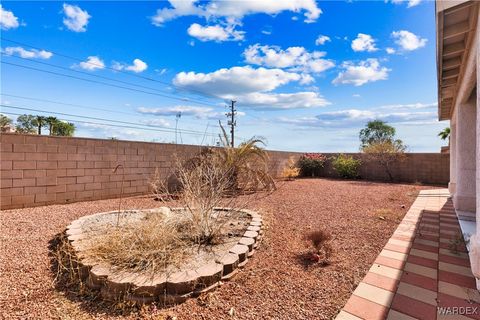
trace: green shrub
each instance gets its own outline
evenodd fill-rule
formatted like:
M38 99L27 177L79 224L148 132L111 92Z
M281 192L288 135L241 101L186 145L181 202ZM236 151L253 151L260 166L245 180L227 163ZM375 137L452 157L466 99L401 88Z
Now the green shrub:
M324 166L326 160L325 156L319 153L307 153L302 155L298 161L298 166L300 169L300 175L304 177L312 177L319 176L321 170Z
M333 159L332 164L333 167L342 178L352 179L358 177L358 169L361 163L360 160L355 159L351 156L341 154L337 156L337 157Z

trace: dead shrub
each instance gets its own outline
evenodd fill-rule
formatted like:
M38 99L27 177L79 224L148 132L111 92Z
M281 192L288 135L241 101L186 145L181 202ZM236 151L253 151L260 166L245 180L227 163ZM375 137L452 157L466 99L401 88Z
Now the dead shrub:
M182 220L182 215L166 215L162 213L153 212L138 220L122 218L118 226L114 227L107 225L90 233L88 250L84 251L86 257L110 265L115 269L149 273L153 274L170 266L178 267L186 259L188 244L188 224Z
M394 213L391 209L387 208L381 208L374 211L374 216L380 220L389 220L396 217Z
M331 234L327 230L320 229L309 233L305 235L305 239L310 247L312 251L310 252L309 259L313 262L319 263L320 265L325 266L330 264L330 260L333 253L333 249L331 244L332 238Z
M291 156L288 160L288 161L282 171L281 176L283 179L291 181L298 177L300 174L300 168L298 168L295 159Z

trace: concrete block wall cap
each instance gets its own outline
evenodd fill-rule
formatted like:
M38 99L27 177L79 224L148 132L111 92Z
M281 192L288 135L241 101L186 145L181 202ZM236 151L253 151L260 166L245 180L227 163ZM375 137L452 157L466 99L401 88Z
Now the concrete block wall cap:
M70 235L69 234L68 239L70 242L79 241L83 239L84 239L84 234L72 234L74 235Z
M102 298L109 300L124 299L138 303L148 303L158 300L166 304L179 303L184 301L189 297L205 291L209 291L216 287L223 278L228 279L237 273L237 268L242 267L248 262L248 256L252 255L257 244L255 240L260 238L262 222L261 217L255 212L229 208L215 208L224 211L236 210L247 213L255 220L250 223L244 235L235 246L234 246L219 259L209 262L195 270L183 270L169 275L161 274L150 277L129 272L114 272L110 267L98 264L94 261L87 258L83 252L86 243L82 233L82 227L86 221L100 221L100 216L109 214L116 215L119 211L109 211L82 217L72 222L67 229L67 235L77 253L87 284L91 289L101 289ZM166 206L147 210L130 210L126 213L165 212L172 212ZM171 210L185 210L180 207Z
M243 237L251 238L255 240L256 240L259 235L259 233L255 231L252 231L248 230L244 233Z
M222 264L223 266L223 276L225 276L233 272L237 267L239 262L239 258L237 254L229 253L226 254L220 258L218 262Z
M228 251L231 253L233 253L238 255L239 257L239 261L240 263L245 261L247 258L247 254L249 250L248 246L237 244Z
M80 234L84 231L80 228L67 228L66 233L67 236L76 235Z
M173 274L167 277L166 288L166 293L175 295L181 294L186 294L193 291L195 289L196 281L199 275L195 271L191 270L184 271L180 271Z
M243 237L237 242L242 245L246 245L248 248L249 252L253 251L253 247L255 243L255 240L253 238Z
M130 292L133 296L138 297L148 297L157 296L165 291L166 285L166 277L163 275L158 276L158 275L151 277L149 276L133 274L133 278L129 278L128 281L131 283Z
M232 279L238 272L238 268L239 266L237 263L237 265L233 271L228 274L224 275L221 280L224 281L228 281Z
M248 228L247 226L247 231L252 231L259 232L261 229L261 227L257 226L249 226Z
M223 271L223 264L217 263L212 261L208 263L195 270L198 275L197 284L204 287L208 287L216 282L220 281Z

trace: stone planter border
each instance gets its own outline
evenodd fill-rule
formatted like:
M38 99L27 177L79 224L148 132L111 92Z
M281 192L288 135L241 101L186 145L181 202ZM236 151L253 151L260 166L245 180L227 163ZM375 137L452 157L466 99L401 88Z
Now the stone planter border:
M158 302L166 304L173 304L180 303L189 298L211 290L218 286L220 282L230 280L238 272L238 268L243 267L254 253L263 235L263 219L257 212L245 209L237 210L250 216L251 220L244 234L235 245L230 248L221 258L210 261L200 267L193 270L181 270L167 276L163 275L147 277L131 272L116 272L107 267L88 260L82 257L82 241L85 235L82 229L82 224L86 221L100 215L117 214L117 211L104 212L82 217L74 221L67 227L66 232L69 241L77 255L79 276L89 288L100 291L103 299L112 301L122 300L141 304L145 303ZM233 210L230 208L216 208L214 210L225 211ZM141 211L153 211L159 208ZM140 212L140 210L133 210L133 212Z

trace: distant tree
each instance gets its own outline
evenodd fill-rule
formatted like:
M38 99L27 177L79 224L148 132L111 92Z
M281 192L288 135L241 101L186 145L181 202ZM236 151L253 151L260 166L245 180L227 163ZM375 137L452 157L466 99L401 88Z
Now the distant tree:
M54 128L59 122L58 118L53 116L50 116L45 118L45 121L49 128L49 133L50 135L54 135Z
M445 129L440 132L439 132L438 136L443 140L447 140L448 139L449 144L450 142L450 137L451 131L450 127L446 127Z
M387 141L375 142L368 145L361 150L366 154L368 159L378 162L385 170L390 180L393 181L394 178L391 169L392 164L399 161L403 161L405 158L405 152L407 148L404 144L402 140L398 139L393 141Z
M35 134L38 130L38 124L36 116L24 114L17 117L16 124L16 131L20 133L22 133Z
M38 115L34 116L36 117L37 131L38 135L41 135L42 133L42 128L46 127L47 123L47 117Z
M1 132L7 132L10 127L11 123L12 125L12 120L8 117L2 114L0 114L0 124Z
M58 120L54 125L52 128L53 131L52 131L51 135L58 136L73 136L76 128L74 124L69 122Z
M364 152L369 160L377 162L384 168L391 182L394 178L391 169L393 163L404 160L407 147L401 139L395 139L395 135L396 131L395 128L380 120L375 120L367 123L366 127L360 131L361 150Z
M359 136L361 143L361 149L371 144L390 141L393 142L396 131L395 128L389 125L385 122L380 120L374 120L368 122L365 128L360 131Z

